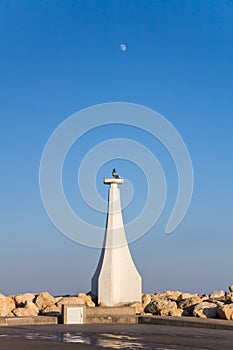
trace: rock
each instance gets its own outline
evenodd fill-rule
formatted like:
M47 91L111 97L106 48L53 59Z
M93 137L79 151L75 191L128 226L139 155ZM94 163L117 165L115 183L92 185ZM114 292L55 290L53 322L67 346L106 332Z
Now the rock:
M14 299L16 303L16 306L19 307L23 307L25 306L27 302L33 302L34 298L35 300L35 295L31 293L27 293L25 294L19 294L15 295Z
M183 316L189 317L194 315L191 313L193 312L189 311L187 310L189 309L180 309L183 310L182 315Z
M143 294L142 299L142 304L144 308L151 302L151 295L149 294Z
M59 307L60 313L62 309L62 305L65 304L65 305L70 304L68 305L72 304L85 305L84 299L80 298L74 296L72 297L63 297L56 305Z
M15 308L17 309L13 310L13 314L16 316L24 316L28 317L33 316L38 316L39 312L39 310L35 304L31 302L28 303L27 302L25 307Z
M182 293L180 291L176 291L172 292L168 291L171 293L168 294L168 298L173 301L177 301L180 296Z
M72 297L63 297L57 304L57 306L59 306L63 304L79 304L84 305L85 303L83 299L81 298L79 298L74 296Z
M86 293L80 293L76 296L79 298L83 299L84 303L88 306L91 307L95 307L95 303L93 302L91 296L89 295L84 294Z
M229 287L229 291L232 292L233 292L233 285L230 285Z
M4 294L0 294L0 316L4 317L8 314L15 309L16 306L13 297L9 296L8 297L3 295Z
M35 305L38 307L39 311L44 311L42 310L49 306L54 305L56 301L55 299L50 293L46 292L41 292L36 298Z
M227 304L223 306L218 308L217 312L219 317L223 319L232 320L233 320L233 304Z
M202 298L201 298L197 296L193 296L195 297L190 297L186 299L182 300L178 303L178 307L182 309L187 311L188 313L192 314L193 311L195 306L203 302Z
M139 302L135 302L129 305L131 307L135 307L135 310L136 314L143 314L144 310L144 309L143 305Z
M87 301L85 304L89 307L95 307L95 303L92 301Z
M92 301L91 296L89 295L84 294L86 293L78 293L77 297L80 298L81 298L85 301L83 302Z
M91 297L91 300L96 304L94 305L98 305L98 297L90 292L89 291L86 295Z
M214 302L217 306L221 307L225 305L226 301L224 300L215 300Z
M233 302L233 292L226 292L225 294L225 298L228 302L229 301Z
M187 315L185 315L184 310L180 308L178 308L175 310L176 309L171 310L170 315L170 316L177 317L185 316L189 316L189 314Z
M173 301L168 300L164 298L165 299L160 299L154 300L149 304L146 307L144 311L146 312L144 313L152 313L153 315L168 316L175 315L173 314L177 312L177 304Z
M54 296L55 302L55 304L59 302L64 296L56 296L55 298Z
M9 312L6 316L7 317L15 317L15 316L13 312Z
M44 315L51 316L59 316L61 313L61 308L59 306L55 305L52 305L45 307L41 313Z
M202 301L208 301L209 299L209 295L205 294L197 294L197 296L201 298Z
M195 293L197 294L183 293L181 293L177 299L177 302L179 302L183 300L192 298L196 297L200 297L199 294Z
M173 301L177 301L177 300L180 296L182 293L179 291L173 291L167 290L167 291L160 293L162 292L158 292L153 295L152 294L152 299L165 298L166 298Z
M222 298L223 300L225 296L225 292L222 290L218 290L220 291L215 291L209 294L209 298L212 299L220 299Z
M193 315L197 317L204 318L216 318L217 316L217 310L218 308L216 304L214 303L203 301L205 302L199 303L201 304L196 305L193 311Z

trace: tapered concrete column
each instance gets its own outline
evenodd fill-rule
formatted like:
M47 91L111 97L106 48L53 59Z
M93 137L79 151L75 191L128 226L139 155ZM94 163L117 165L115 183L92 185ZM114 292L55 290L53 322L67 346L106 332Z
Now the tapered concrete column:
M123 179L114 178L104 179L104 183L110 185L108 203L108 211L106 229L104 242L98 266L96 271L92 279L92 293L98 296L98 303L102 302L109 306L115 305L121 302L126 302L141 301L141 295L142 291L141 282L141 278L134 264L128 247L122 218L120 198L120 191L117 184L123 184Z

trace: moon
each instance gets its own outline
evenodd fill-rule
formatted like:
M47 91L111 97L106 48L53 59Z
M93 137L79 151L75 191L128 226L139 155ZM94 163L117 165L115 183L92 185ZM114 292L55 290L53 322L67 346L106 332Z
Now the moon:
M120 50L123 52L127 50L127 48L126 44L122 43L121 45L120 43Z

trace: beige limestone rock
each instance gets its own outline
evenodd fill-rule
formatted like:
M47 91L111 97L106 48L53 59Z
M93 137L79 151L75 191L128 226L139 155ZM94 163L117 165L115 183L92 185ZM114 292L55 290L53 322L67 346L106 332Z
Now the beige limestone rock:
M209 299L209 295L205 294L198 294L196 295L202 299L202 301L208 301Z
M24 307L27 302L33 302L34 298L35 300L35 295L31 293L27 293L23 294L18 294L14 296L14 299L17 307Z
M7 317L15 317L15 316L13 312L9 312L6 316Z
M214 300L214 302L217 306L221 307L225 305L226 301L224 300Z
M166 291L161 293L159 292L155 294L155 298L167 298L173 301L177 301L177 300L180 296L182 293L179 291L172 291L168 290Z
M176 317L187 316L186 314L185 316L184 310L180 308L175 309L175 307L172 311L171 309L170 316Z
M73 304L85 305L84 299L80 298L74 296L72 297L66 297L62 298L58 303L57 301L57 306L59 307L60 313L62 309L62 305Z
M233 292L226 292L225 295L225 299L229 301L233 302Z
M53 316L59 316L61 313L61 308L59 306L55 305L52 305L45 307L41 313L44 315Z
M5 296L2 294L0 294L0 316L4 317L9 313L14 310L16 306L13 297L9 296Z
M68 304L80 304L84 305L85 303L83 299L82 298L74 297L76 296L73 296L69 297L63 297L57 304L57 305Z
M199 304L203 301L202 298L201 298L197 296L192 296L194 297L190 297L186 299L182 300L178 303L178 307L184 309L189 312L192 312L194 308L197 304Z
M232 292L233 292L233 285L230 285L229 287L229 291Z
M196 294L185 293L181 293L177 299L177 302L179 302L183 300L192 298L196 297L200 297L199 294L195 293Z
M39 314L39 310L35 304L31 302L28 303L27 302L25 307L15 308L17 309L13 310L13 314L16 316L24 316L28 317L33 316L37 316Z
M59 302L63 297L64 296L56 296L55 298L54 296L55 302L55 304Z
M142 299L142 304L144 308L151 302L151 295L147 293L148 294L143 294Z
M95 307L95 303L92 301L88 301L84 304L86 304L86 306L91 307Z
M85 301L84 302L88 301L92 301L91 296L89 295L84 294L86 293L80 292L82 293L78 293L77 297L80 298L81 298Z
M205 301L201 303L197 305L196 305L193 311L193 315L197 317L204 318L216 318L217 316L217 310L218 308L216 304L211 302L207 302Z
M46 292L41 292L36 298L35 305L38 307L39 311L43 311L47 306L54 305L56 301L55 299L50 293Z
M84 294L86 293L80 293L76 296L79 298L83 299L84 303L88 306L91 307L95 307L95 303L93 302L91 296L89 295Z
M218 308L217 312L219 317L223 319L232 320L233 320L233 303L231 304L227 304L223 306Z
M209 294L209 298L212 299L220 299L222 298L223 300L225 296L225 292L222 290L218 290L220 291L215 291Z
M136 314L142 314L144 312L144 308L142 304L139 302L134 302L136 303L132 303L128 306L133 307L135 307L135 310Z
M182 293L179 291L173 291L175 292L170 292L170 294L168 294L168 298L173 301L177 301L180 296Z
M162 299L154 299L151 303L147 305L144 311L146 313L151 313L155 315L166 316L170 316L175 314L176 312L177 314L177 306L176 302L168 300L164 298Z

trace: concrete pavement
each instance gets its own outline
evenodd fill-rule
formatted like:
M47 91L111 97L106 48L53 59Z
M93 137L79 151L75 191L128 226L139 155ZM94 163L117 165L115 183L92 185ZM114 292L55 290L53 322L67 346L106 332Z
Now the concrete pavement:
M63 349L142 349L155 349L166 350L170 349L183 350L191 349L194 350L233 350L233 332L228 330L211 329L207 329L191 327L178 327L161 325L139 324L124 325L116 324L96 324L94 325L57 325L6 327L0 327L0 350L11 350L15 349L20 350L31 349L35 350L46 349L50 350L54 349L58 350Z

